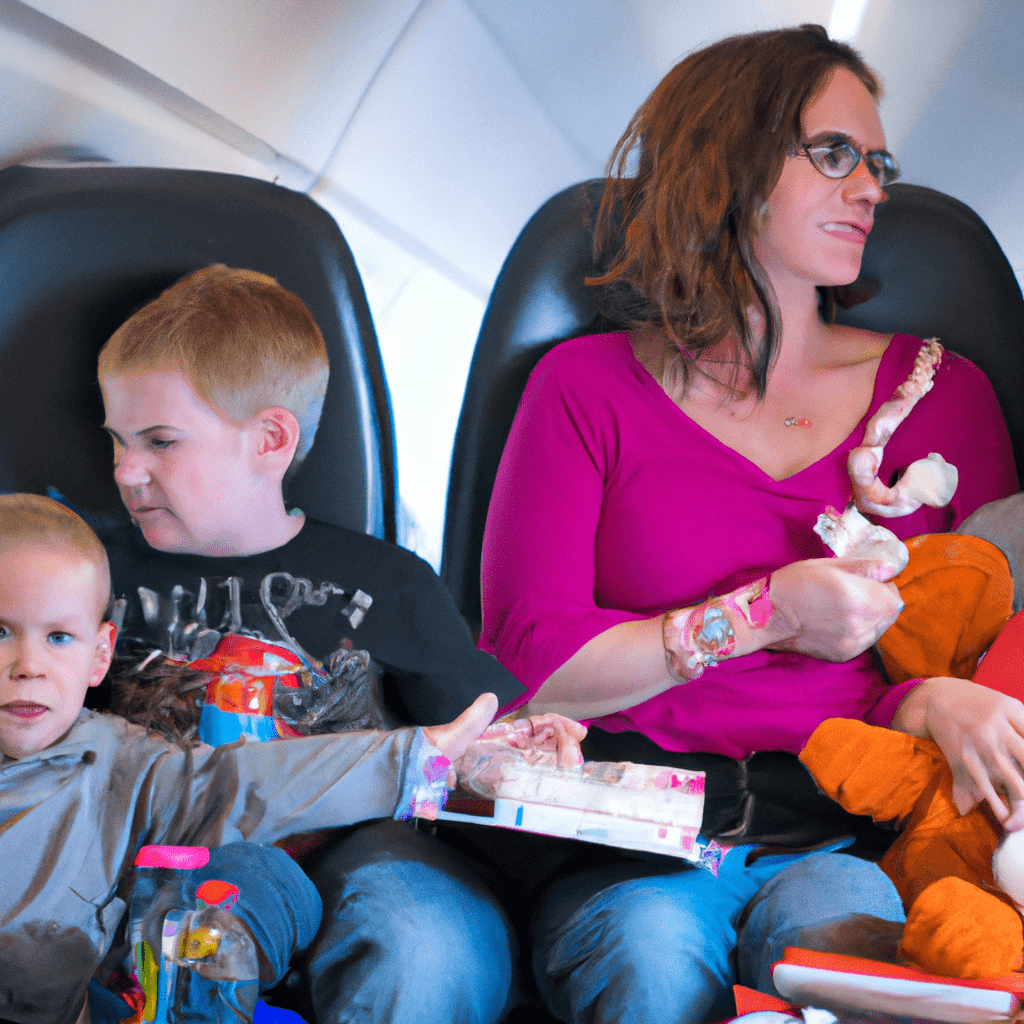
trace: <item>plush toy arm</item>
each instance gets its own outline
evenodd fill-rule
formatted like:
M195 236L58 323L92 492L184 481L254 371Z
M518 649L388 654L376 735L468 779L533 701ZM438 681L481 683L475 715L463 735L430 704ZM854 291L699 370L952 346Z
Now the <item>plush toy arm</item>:
M868 815L880 822L905 818L938 771L946 766L939 748L930 740L917 738L891 729L874 726L852 719L829 719L819 725L800 754L800 759L810 771L820 789L851 813Z
M1021 969L1024 944L1021 917L1013 908L993 894L959 877L946 877L930 885L912 905L899 951L905 961L929 973L962 978L999 978Z

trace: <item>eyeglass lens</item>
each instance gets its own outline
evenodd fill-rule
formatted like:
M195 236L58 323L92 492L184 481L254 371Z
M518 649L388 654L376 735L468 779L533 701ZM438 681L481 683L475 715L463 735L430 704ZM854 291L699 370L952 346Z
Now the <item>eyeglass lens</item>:
M873 176L883 188L899 179L900 171L898 163L892 154L884 150L877 150L862 154L851 141L844 140L827 144L809 145L805 147L808 156L820 172L831 178L844 178L852 173L862 158Z

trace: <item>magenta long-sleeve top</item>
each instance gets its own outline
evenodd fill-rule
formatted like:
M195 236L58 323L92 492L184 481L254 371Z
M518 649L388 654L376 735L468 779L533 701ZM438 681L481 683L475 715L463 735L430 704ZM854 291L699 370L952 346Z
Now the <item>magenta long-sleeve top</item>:
M825 507L844 508L851 495L846 456L862 441L866 421L909 375L922 341L896 334L880 360L870 409L844 442L826 457L778 482L688 418L635 358L627 333L582 337L558 345L540 361L529 380L503 455L490 506L483 548L483 628L480 646L495 655L532 693L591 638L620 623L650 617L731 591L794 561L830 555L812 527ZM827 717L850 717L888 725L908 685L889 687L869 651L846 663L831 663L800 654L764 650L720 663L695 680L593 723L609 731L638 730L668 750L714 752L740 758L756 750L800 750L815 727ZM933 450L958 467L960 482L951 505L885 521L900 538L951 530L980 505L1019 490L1009 436L990 383L974 364L947 351L931 388L888 442L879 476L883 481Z

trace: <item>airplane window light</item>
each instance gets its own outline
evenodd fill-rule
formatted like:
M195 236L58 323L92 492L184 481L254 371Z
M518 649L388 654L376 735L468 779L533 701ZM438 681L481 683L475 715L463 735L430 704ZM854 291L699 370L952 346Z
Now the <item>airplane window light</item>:
M401 518L410 517L406 524L407 537L398 539L439 570L451 453L470 363L485 303L424 266L411 276L400 294L380 316L374 309L380 347L393 402L398 460L398 477Z
M337 220L357 262L372 314L392 402L398 463L398 542L421 556L439 571L451 453L468 372L486 300L467 291L355 217L324 190L315 197Z
M831 38L848 42L854 41L859 33L869 0L835 0L828 27L828 33Z

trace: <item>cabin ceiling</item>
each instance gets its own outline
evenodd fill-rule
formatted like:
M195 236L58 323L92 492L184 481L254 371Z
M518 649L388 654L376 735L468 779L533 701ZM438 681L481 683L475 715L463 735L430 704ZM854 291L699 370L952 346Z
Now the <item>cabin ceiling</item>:
M47 103L41 89L4 90L5 124L22 128L0 141L9 157L71 141L111 159L135 159L142 140L126 132L116 142L102 131L103 116L74 117L75 109L103 102L102 91L135 90L133 106L140 106L138 81L145 78L149 99L179 120L262 162L287 185L308 189L317 181L406 244L413 238L436 258L438 267L485 295L517 229L544 196L577 178L598 173L633 111L663 73L687 51L728 33L810 21L828 25L837 5L830 0L288 0L1 0L0 26L8 26L8 56L20 36L35 45L32 72L57 117L18 124ZM887 84L883 113L891 146L904 162L907 179L948 189L987 216L1000 208L1008 185L1020 192L1022 168L984 157L994 138L1024 127L1024 81L1018 70L1024 50L1024 5L1017 0L867 0L855 41ZM1016 268L1022 265L1020 244L1006 240ZM158 114L140 126L140 137L153 131ZM196 145L198 161L209 161L208 145Z

